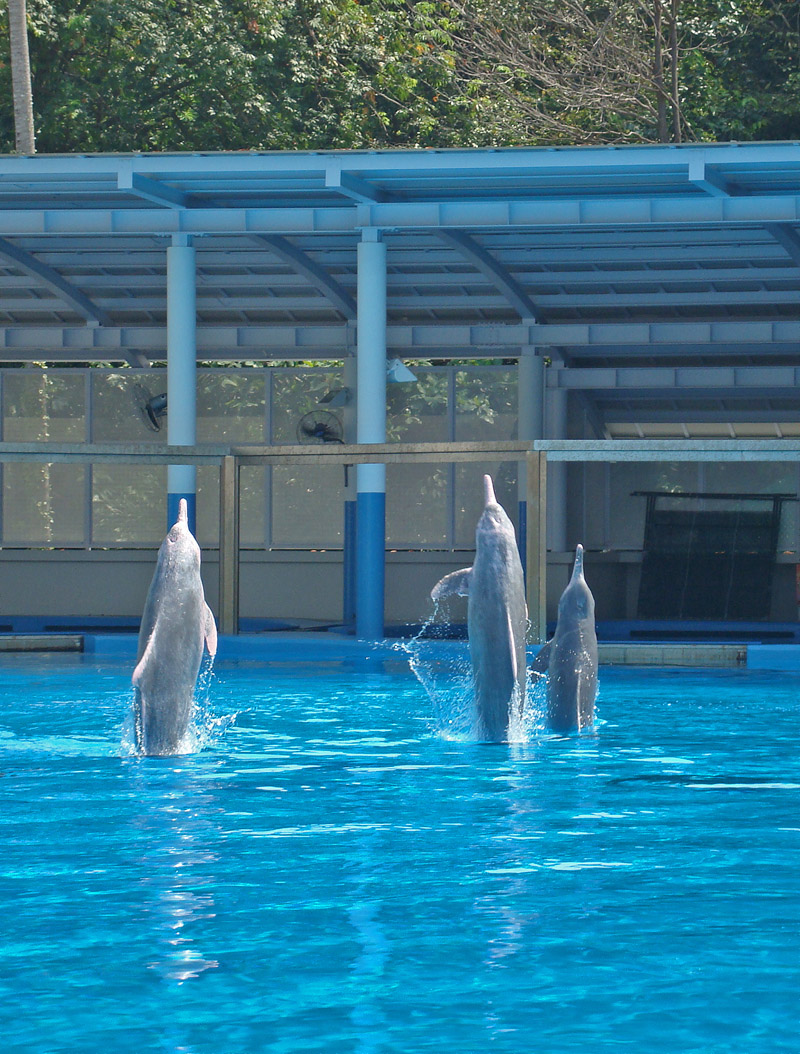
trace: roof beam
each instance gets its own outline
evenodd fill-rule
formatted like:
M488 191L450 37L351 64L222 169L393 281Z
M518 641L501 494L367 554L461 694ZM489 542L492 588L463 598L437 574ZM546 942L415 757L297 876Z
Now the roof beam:
M128 191L143 199L168 208L181 210L187 208L190 200L190 196L171 186L147 176L142 175L133 171L132 166L122 165L118 173L117 184L119 190Z
M295 272L303 277L328 300L346 320L355 320L357 313L356 302L346 289L338 282L320 265L305 253L294 246L284 237L277 235L261 236L260 241L269 247L270 251L282 261L292 267ZM256 302L255 307L260 306Z
M47 264L43 263L31 254L5 239L0 238L0 255L12 262L14 266L27 274L36 278L79 314L85 318L89 324L100 325L110 325L110 320L106 313L88 298L83 292L63 278L60 274Z
M536 320L538 313L536 307L520 283L488 252L467 233L460 231L439 231L439 237L455 248L504 295L521 319Z
M708 166L702 157L696 157L689 160L689 181L707 194L713 197L730 197L730 190L728 184L718 172Z
M351 173L343 171L339 166L331 166L325 169L325 185L326 189L337 191L350 200L360 203L379 203L388 200L386 193L379 187Z
M401 232L476 229L500 231L539 228L560 233L590 227L623 232L630 241L630 228L711 225L719 227L774 223L800 223L800 198L798 194L726 197L683 195L675 197L585 198L473 201L444 200L437 202L385 202L344 207L248 208L226 207L158 208L84 208L4 209L0 211L0 236L83 235L94 239L108 234L166 236L181 233L186 235L281 234L287 235L357 233L365 226ZM169 204L162 195L160 205Z
M795 265L800 266L800 237L794 227L788 224L780 223L767 223L764 228L786 252Z

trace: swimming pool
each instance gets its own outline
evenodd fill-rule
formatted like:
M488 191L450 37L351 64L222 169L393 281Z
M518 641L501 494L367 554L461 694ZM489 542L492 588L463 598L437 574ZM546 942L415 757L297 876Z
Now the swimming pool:
M561 739L535 732L523 744L485 746L445 732L441 714L401 661L385 669L346 663L284 665L219 664L207 689L204 750L173 759L135 759L121 749L131 669L88 656L7 656L0 658L0 786L2 793L0 1029L4 1052L246 1052L501 1051L795 1052L798 1041L800 778L797 743L799 676L782 673L603 669L596 732Z

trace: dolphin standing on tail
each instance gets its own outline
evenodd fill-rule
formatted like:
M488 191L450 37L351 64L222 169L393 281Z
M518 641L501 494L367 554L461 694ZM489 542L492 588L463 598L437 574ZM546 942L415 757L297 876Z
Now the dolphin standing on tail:
M525 699L527 610L523 575L514 528L504 509L497 502L491 477L484 475L485 507L476 528L476 554L473 566L447 575L432 589L431 596L434 601L453 594L468 596L468 633L477 715L483 737L493 741L507 740L510 717L522 714Z
M597 687L598 652L595 625L595 602L583 574L583 547L579 543L576 552L572 576L559 601L557 626L553 638L542 647L532 666L534 672L548 672L546 724L554 731L567 732L582 729L592 725Z
M141 754L163 756L183 752L194 705L193 695L202 657L204 644L212 657L216 653L217 633L213 615L205 601L200 572L201 555L199 547L188 526L187 503L181 498L177 521L168 532L160 548L156 567L145 604L139 635L137 662L132 679L135 690L134 712L136 749Z

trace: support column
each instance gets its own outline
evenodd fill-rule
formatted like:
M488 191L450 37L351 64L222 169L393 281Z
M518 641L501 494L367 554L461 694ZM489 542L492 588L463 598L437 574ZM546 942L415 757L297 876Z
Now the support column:
M386 438L386 248L378 229L364 229L358 248L357 346L357 443L384 443ZM384 464L358 465L357 476L357 505L356 634L360 639L381 640L384 634L385 546L385 485L386 473Z
M548 548L554 552L567 551L567 463L562 461L553 461L548 463L548 509ZM547 389L547 436L551 439L567 439L567 391L557 386ZM555 371L563 368L563 364L553 363L551 369Z
M167 347L168 445L193 447L196 443L196 289L195 250L188 235L174 235L172 244L167 250ZM196 467L188 465L169 465L168 470L167 518L169 527L177 520L179 500L184 497L187 501L189 524L192 534L196 533Z
M530 441L543 438L544 414L544 385L545 369L543 356L537 354L534 347L523 347L518 366L518 438L523 441ZM519 507L519 535L518 542L523 569L527 576L527 550L526 539L528 515L528 495L527 462L521 461L519 465L518 495Z
M345 466L344 522L343 529L343 623L347 628L355 625L356 611L357 490L355 465ZM350 353L344 358L343 385L349 394L349 399L343 410L343 427L345 444L349 445L357 443L356 413L357 409L357 360L351 344Z

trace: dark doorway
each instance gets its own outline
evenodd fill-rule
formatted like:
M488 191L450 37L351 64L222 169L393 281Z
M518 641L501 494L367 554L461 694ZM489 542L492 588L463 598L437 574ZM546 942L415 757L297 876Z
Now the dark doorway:
M676 619L761 620L769 618L773 576L783 502L798 499L791 494L710 494L639 491L634 493L647 499L642 570L637 613L639 618Z

